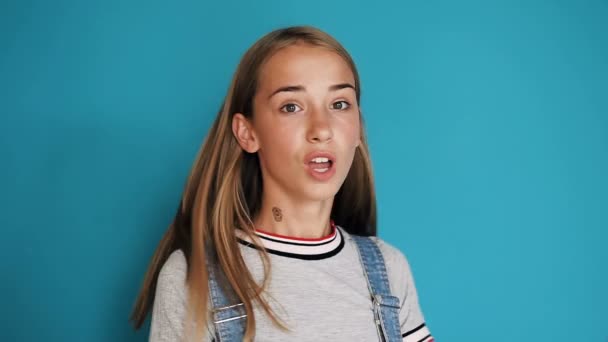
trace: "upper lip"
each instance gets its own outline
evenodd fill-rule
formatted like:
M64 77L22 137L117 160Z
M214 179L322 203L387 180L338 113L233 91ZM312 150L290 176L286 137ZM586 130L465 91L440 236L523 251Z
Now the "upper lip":
M330 152L326 151L314 151L305 155L304 160L305 165L309 163L313 160L312 159L320 157L324 158L328 158L330 162L334 163L336 158L334 154Z

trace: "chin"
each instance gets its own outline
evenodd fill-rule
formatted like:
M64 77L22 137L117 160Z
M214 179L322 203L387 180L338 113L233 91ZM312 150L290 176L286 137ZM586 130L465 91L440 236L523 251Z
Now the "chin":
M334 184L317 184L312 186L308 186L307 188L302 191L304 197L309 200L314 201L324 201L333 199L338 192L340 187Z

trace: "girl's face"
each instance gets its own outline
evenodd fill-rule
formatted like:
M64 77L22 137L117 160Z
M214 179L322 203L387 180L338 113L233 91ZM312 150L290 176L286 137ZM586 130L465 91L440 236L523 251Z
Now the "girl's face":
M253 118L249 122L240 114L236 114L233 123L233 130L243 148L249 152L258 152L264 183L264 191L288 193L289 197L298 200L324 200L333 198L343 183L350 169L356 149L360 142L360 125L359 108L356 99L354 76L347 63L336 53L324 48L301 44L296 44L280 50L270 57L260 69L257 91L253 101Z

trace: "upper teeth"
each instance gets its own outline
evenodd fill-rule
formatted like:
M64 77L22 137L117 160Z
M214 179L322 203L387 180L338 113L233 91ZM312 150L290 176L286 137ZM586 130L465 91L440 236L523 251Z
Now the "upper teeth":
M329 161L329 159L328 158L320 157L316 157L318 158L314 158L313 157L312 162L319 163L325 163Z

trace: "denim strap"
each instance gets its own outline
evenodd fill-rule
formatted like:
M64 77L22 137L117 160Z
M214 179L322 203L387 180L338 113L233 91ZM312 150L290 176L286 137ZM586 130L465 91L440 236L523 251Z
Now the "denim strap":
M392 295L391 292L383 256L377 244L371 238L362 236L351 235L357 246L361 262L363 266L371 296L374 312L375 322L381 341L390 342L401 342L402 340L399 318L400 301L398 297Z
M225 342L242 341L244 334L246 318L244 305L237 297L231 289L228 282L220 268L217 259L214 255L210 257L212 253L208 253L207 262L207 268L209 275L209 285L210 297L212 305L212 318L214 322L215 332L215 342Z

